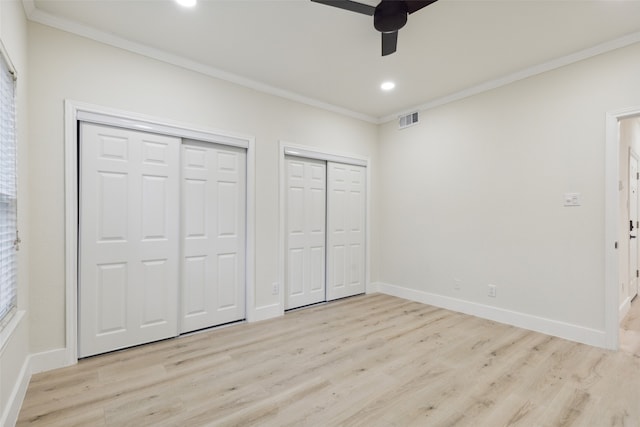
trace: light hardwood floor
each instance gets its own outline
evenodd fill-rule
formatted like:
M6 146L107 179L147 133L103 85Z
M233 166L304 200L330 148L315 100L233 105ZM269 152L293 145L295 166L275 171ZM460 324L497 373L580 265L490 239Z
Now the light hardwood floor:
M200 426L204 425L241 426L627 426L640 426L640 358L623 352L612 352L381 294L375 294L347 299L290 313L281 318L250 324L242 324L83 360L75 366L33 376L20 415L18 426Z

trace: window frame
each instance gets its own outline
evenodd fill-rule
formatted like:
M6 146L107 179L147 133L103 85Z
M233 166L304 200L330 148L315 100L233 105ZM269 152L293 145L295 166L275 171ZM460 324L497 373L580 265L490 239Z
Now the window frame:
M18 311L18 253L20 240L18 230L18 167L17 112L17 72L1 40L0 41L0 123L10 123L10 131L0 128L0 160L3 164L0 173L0 210L3 210L2 203L8 205L9 219L7 223L0 223L0 230L7 226L9 236L0 241L0 258L8 259L8 266L0 264L0 303L2 303L3 293L7 292L9 296L5 305L0 307L0 338L3 337L14 328L10 326L15 318ZM10 83L9 94L5 99L5 83ZM9 153L9 160L3 159L3 153ZM5 339L0 339L0 346L4 345ZM5 102L9 105L5 112ZM7 171L9 176L3 176ZM8 280L8 284L3 281Z

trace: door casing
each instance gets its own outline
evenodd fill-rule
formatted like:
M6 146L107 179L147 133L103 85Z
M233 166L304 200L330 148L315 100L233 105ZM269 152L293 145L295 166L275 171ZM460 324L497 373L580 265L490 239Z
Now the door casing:
M629 204L628 208L630 224L633 224L633 229L630 233L629 252L629 288L627 296L630 302L637 294L638 290L638 270L639 266L638 263L640 230L639 223L639 182L638 176L639 166L639 162L638 155L630 148L629 153Z

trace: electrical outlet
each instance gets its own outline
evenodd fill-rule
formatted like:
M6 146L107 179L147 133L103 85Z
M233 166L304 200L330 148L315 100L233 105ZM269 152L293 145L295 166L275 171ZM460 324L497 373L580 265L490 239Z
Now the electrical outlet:
M491 297L496 297L496 286L491 284L489 284L488 287L488 296Z
M461 288L461 280L458 278L454 278L454 284L453 286L454 290L460 290Z
M276 282L275 281L272 285L272 295L278 295L279 293L279 284Z

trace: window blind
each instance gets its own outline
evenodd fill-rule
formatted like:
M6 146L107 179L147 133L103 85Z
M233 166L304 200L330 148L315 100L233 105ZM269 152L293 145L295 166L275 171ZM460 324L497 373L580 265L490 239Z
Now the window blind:
M17 303L17 278L16 269L17 259L16 254L18 241L17 236L17 197L16 158L15 89L15 77L4 55L0 55L0 210L0 325L4 323L16 307Z

